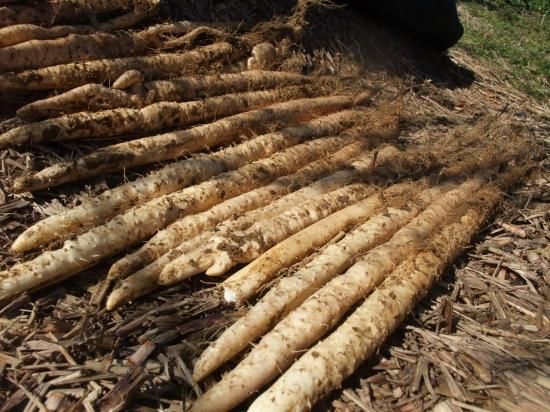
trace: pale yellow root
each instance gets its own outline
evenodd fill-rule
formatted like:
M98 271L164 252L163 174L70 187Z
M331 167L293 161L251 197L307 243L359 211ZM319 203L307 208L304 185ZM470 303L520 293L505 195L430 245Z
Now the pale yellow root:
M136 70L130 70L125 72L110 86L114 89L124 90L138 83L142 83L145 79L143 75L140 71Z
M454 218L454 214L482 185L482 180L476 179L463 184L458 188L447 193L395 234L390 241L373 250L343 274L333 279L315 293L300 306L285 317L267 334L261 340L235 369L223 376L222 380L199 399L194 407L195 411L222 411L231 409L279 375L291 364L300 352L310 347L338 322L353 305L366 296L401 262L413 254L423 240L439 227Z
M221 204L220 208L226 206L232 210L247 209L252 204L258 204L269 201L275 197L286 193L292 188L297 189L320 177L324 174L346 165L350 168L336 172L296 191L280 198L268 205L249 212L237 219L226 222L203 235L185 242L181 246L177 246L185 236L185 226L177 222L163 232L159 232L160 239L153 241L154 248L145 248L148 252L145 256L139 255L138 261L131 264L141 265L143 257L150 261L165 251L165 246L176 247L163 255L161 262L156 262L154 267L148 268L151 272L151 283L157 283L160 271L169 263L180 257L186 261L203 254L208 241L215 236L227 235L236 231L248 229L256 222L275 217L294 206L320 195L328 193L358 180L372 169L373 153L364 154L350 164L351 159L358 155L365 147L361 141L343 149L324 160L320 160L306 167L298 173L280 178L268 185L230 200ZM400 151L391 145L379 151L378 158L393 157ZM174 278L165 278L166 282L172 283L185 279L185 275L181 269ZM213 207L212 212L218 212Z
M133 295L142 294L147 290L147 286L153 287L153 284L147 284L147 280L152 278L152 272L148 271L139 273L124 280L120 286L112 292L107 301L107 309L110 310L124 302L130 300ZM315 202L317 207L316 211L321 216L345 204L363 198L369 192L365 185L352 185L325 195L324 203L318 200ZM281 238L296 228L289 229L287 226L284 230L280 229L278 234ZM273 237L268 241L276 242L277 238ZM303 218L300 222L302 225L307 224ZM312 211L314 209L313 205L308 205ZM298 217L305 218L303 215ZM295 217L298 214L294 213ZM170 267L167 264L166 268Z
M411 202L406 210L402 210L390 207L374 216L359 227L348 234L338 243L330 245L302 269L280 280L261 300L251 307L247 314L239 319L202 353L195 366L193 375L196 380L201 380L243 350L251 343L268 331L271 326L301 303L323 285L349 267L357 256L388 240L397 230L420 212L424 206L454 186L449 185L430 189L422 193L419 200ZM291 267L286 261L266 265L270 273L275 273L284 267ZM356 209L369 200L351 206L324 219L331 219L349 209ZM273 248L248 267L255 265L258 260L269 255ZM364 214L361 220L366 220L369 216ZM253 272L250 277L256 277ZM299 236L303 231L294 236Z
M0 73L0 92L8 92L30 90L69 89L92 82L99 83L113 81L126 71L131 70L140 70L147 79L153 76L165 76L190 69L195 69L201 66L222 58L230 60L240 57L243 52L230 44L221 42L199 48L182 53L162 53L156 55L97 60L79 63L68 63L39 69L29 70L18 73Z
M210 238L217 234L230 232L253 224L257 219L271 216L275 214L291 207L294 202L289 202L293 199L285 199L283 198L271 204L265 208L254 211L244 215L239 219L228 221L214 229L205 232L200 235L185 242L176 248L166 253L150 265L144 268L126 279L112 292L107 301L107 308L112 309L132 299L153 289L157 286L157 280L162 269L172 260L191 250L197 250L199 246L204 246ZM244 205L242 199L235 199L239 201L232 203L228 201L224 202L217 210L223 210L224 206L229 206L230 210L236 209L236 206L241 206L246 210L247 207L254 207L257 196L251 196L246 199L249 203ZM268 185L254 192L258 195L266 194L269 197L267 188L273 189L273 185ZM294 199L299 199L299 196L294 196ZM189 220L193 221L192 216ZM255 216L256 220L252 220Z
M32 40L43 40L63 37L69 34L88 34L93 32L97 29L91 26L54 26L48 28L32 24L18 24L0 28L0 48L6 47Z
M369 195L373 190L369 185L361 184L353 184L309 200L288 210L276 217L258 222L246 230L215 236L198 257L196 252L174 260L164 268L159 277L159 284L170 284L177 280L180 280L205 271L209 275L217 276L223 274L238 263L250 262L264 252L286 238L334 212ZM323 235L319 235L320 243L314 245L319 247L324 239Z
M172 163L144 177L107 191L61 214L51 216L37 223L22 233L12 245L12 250L20 252L35 248L50 241L66 237L84 228L100 223L137 204L143 203L159 196L173 192L189 185L193 182L198 182L223 172L241 167L247 163L269 155L284 146L278 146L295 134L300 135L321 136L327 128L335 134L362 118L364 114L352 111L339 112L309 123L311 127L299 126L260 136L235 146L226 148L212 154ZM152 254L158 256L168 249Z
M214 207L206 212L186 217L174 223L154 237L139 251L120 260L115 271L110 270L114 277L124 276L125 272L129 273L142 267L145 262L154 262L128 277L107 299L107 309L110 310L157 288L160 273L166 265L187 252L199 257L210 238L224 233L230 233L248 228L258 221L275 217L295 205L317 196L337 189L356 180L370 168L372 163L372 154L353 163L354 170L344 170L322 179L309 186L305 187L278 199L266 206L253 210L268 203L276 197L286 193L292 188L296 189L330 171L343 166L366 148L364 142L357 142L346 147L325 159L317 161L305 167L297 173L279 178L271 184L226 201ZM225 222L221 225L198 236L180 243L189 236L189 226L196 227L195 219L211 224L214 216L217 220L220 215L241 213L247 210L252 210L239 218ZM380 152L380 158L399 150L392 147L387 147ZM176 248L166 252L170 246Z
M88 84L55 96L29 103L18 110L16 115L27 120L56 117L63 113L67 114L85 110L93 111L123 107L141 107L162 101L178 102L230 93L274 88L309 83L313 78L293 73L260 71L251 71L241 73L231 74L211 75L198 77L178 78L167 80L155 80L144 83L144 92L137 94L113 89L97 84Z
M258 91L231 94L195 101L182 103L170 102L158 102L140 109L120 108L98 112L81 112L22 126L9 130L0 136L0 147L19 145L44 141L59 141L89 138L103 138L135 133L145 134L158 132L166 128L177 127L181 129L193 124L240 113L246 111L261 108L272 104L299 98L313 97L322 93L318 88L307 86L293 86L274 90Z
M247 228L257 221L273 217L283 212L294 205L314 196L334 190L350 182L352 178L332 179L323 179L325 184L317 184L287 195L266 206L264 206L275 198L301 186L330 171L343 166L363 150L364 144L354 143L340 150L326 159L318 160L305 167L295 174L282 177L267 185L224 202L205 212L180 219L156 235L136 253L127 256L116 263L109 272L112 278L118 278L139 270L122 282L109 297L106 306L110 310L157 288L159 275L166 265L185 253L197 250L207 243L213 236ZM189 236L189 224L194 228L199 224L194 220L210 224L221 215L241 213L248 210L254 210L236 219L227 221L214 229L208 230L193 238L185 241ZM142 268L148 261L152 263Z
M468 210L460 220L443 228L430 245L429 249L403 262L346 320L336 331L313 347L289 368L290 369L253 403L248 411L256 412L269 410L286 411L307 411L324 396L341 385L344 379L353 373L384 341L408 314L418 300L425 295L433 283L469 243L487 217L499 198L496 192L487 192L487 197L478 205Z
M351 142L348 136L322 138L295 146L265 159L250 164L236 171L223 174L207 182L158 198L129 210L125 214L119 215L105 224L94 228L72 240L66 241L61 249L45 252L31 261L16 265L1 275L3 280L0 284L0 299L39 287L44 284L73 275L85 269L141 240L145 239L184 215L203 211L228 198L233 197L269 182L282 175L288 174L328 152L335 151Z
M16 178L13 184L13 190L18 192L50 187L64 183L98 175L109 172L120 171L139 166L177 158L207 148L215 147L229 142L236 137L255 131L264 131L276 121L297 122L307 120L320 115L352 107L358 102L356 96L341 95L337 96L293 100L264 108L242 113L190 129L142 138L105 147L72 162L64 162L47 168L37 173Z
M252 49L251 56L247 62L247 66L248 70L256 70L261 69L266 70L271 68L275 62L277 58L277 51L274 46L270 43L265 42L257 45Z
M151 49L159 48L161 44L161 39L153 35L145 36L140 33L120 32L111 33L103 32L96 32L92 34L69 34L65 37L45 40L32 40L6 47L0 49L0 71L12 71L16 72L28 69L34 69L69 63L121 57L145 55Z
M377 194L363 201L353 204L335 212L278 243L251 263L228 278L222 284L224 291L224 298L227 303L242 304L255 296L262 286L273 279L282 268L288 268L325 244L338 234L346 231L352 226L362 221L378 211L383 205L381 199Z
M286 179L284 186L273 182L270 191L259 189L226 201L210 210L199 215L187 217L176 222L157 234L139 250L132 254L126 256L114 264L109 271L109 278L121 278L141 268L185 240L195 236L197 232L217 224L235 214L258 207L282 194L282 190L286 191L292 181L287 177L282 177L277 180ZM242 166L247 162L256 160L311 138L337 134L359 122L364 117L360 112L350 111L344 111L314 120L299 126L288 127L280 131L257 137L239 145L222 150L218 156L235 168ZM256 191L262 191L262 195L252 196ZM298 188L297 184L293 185Z
M99 84L87 84L75 88L64 93L30 103L17 110L17 116L25 120L31 121L60 116L65 113L73 113L83 111L94 111L111 109L121 107L142 107L140 96L121 90L112 89Z

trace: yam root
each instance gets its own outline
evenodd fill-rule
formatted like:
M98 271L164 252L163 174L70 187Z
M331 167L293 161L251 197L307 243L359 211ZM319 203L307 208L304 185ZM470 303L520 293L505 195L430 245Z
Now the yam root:
M36 101L23 106L17 111L17 115L23 119L30 120L55 117L63 113L72 113L85 110L94 111L123 107L143 107L157 102L166 101L178 102L230 93L268 89L309 83L313 78L292 73L260 71L249 71L244 73L213 75L165 80L156 80L144 83L144 91L140 94L134 94L127 91L116 90L97 84L88 84L46 99Z
M319 89L305 85L272 90L238 93L209 98L202 100L182 103L162 102L155 103L140 109L121 108L96 112L85 112L77 113L26 125L10 130L0 136L0 147L19 145L44 141L57 141L87 138L95 138L112 137L132 133L149 134L173 127L184 128L190 125L255 109L288 100L306 97L313 97L322 93Z
M63 20L67 23L73 20L80 20L85 17L91 17L96 13L88 8L84 15L78 14L78 10L83 11L81 7L74 7L75 2L70 2L70 7L64 7L68 14L64 13L49 4L36 4L32 7L16 5L0 8L0 27L27 25L32 26L27 34L18 32L14 40L8 40L7 46L34 39L48 39L62 37L68 34L84 32L90 33L98 31L108 31L126 29L131 27L140 21L155 14L160 4L160 0L146 0L139 2L134 2L132 7L128 8L126 12L106 22L101 22L94 25L44 27L46 30L36 30L35 27L50 26L57 21ZM57 27L64 27L60 32ZM81 5L85 3L80 1Z
M14 180L13 190L17 192L46 188L81 179L119 170L124 170L143 165L172 159L207 148L219 146L229 142L236 137L255 132L265 132L270 125L278 121L297 122L307 120L319 115L349 108L362 102L361 96L342 95L336 96L293 100L264 108L242 113L191 129L138 139L105 147L74 161L57 164L34 174L22 176Z
M183 254L198 249L208 242L213 236L234 231L248 228L256 221L273 217L283 212L296 204L312 197L342 187L343 183L332 180L331 183L317 184L304 190L299 190L278 199L266 206L265 205L278 196L286 193L292 188L297 188L329 171L342 166L361 151L364 145L358 142L347 146L325 159L318 160L306 166L294 174L282 177L269 184L226 201L205 212L183 218L157 234L137 252L124 258L111 268L109 275L116 278L142 267L144 260L151 263L127 278L112 292L107 301L107 309L111 310L120 305L157 288L159 275L165 266ZM233 211L241 211L252 210L237 219L227 221L220 225L186 241L189 236L190 228L195 229L198 224L213 224L213 219L217 220ZM197 232L192 230L192 234Z
M135 84L144 82L144 77L142 73L137 70L129 70L124 73L112 84L112 88L122 90L126 89Z
M237 264L251 261L267 250L286 238L334 212L362 199L372 192L372 188L363 184L353 184L309 200L284 212L279 216L256 223L244 231L214 237L206 247L198 253L189 254L175 260L165 267L159 278L159 284L171 284L175 282L205 271L209 275L221 275ZM312 247L318 247L334 236L334 234L327 240L321 234ZM232 276L229 283L228 287L237 282ZM226 288L226 295L232 293ZM236 275L239 280L240 271ZM255 284L250 288L254 288Z
M153 76L164 76L190 69L194 69L219 59L233 60L241 56L243 51L228 43L221 42L180 53L161 53L156 55L96 60L85 62L63 64L49 67L25 71L18 73L0 73L0 91L7 92L30 90L69 89L92 82L101 83L113 81L126 71L131 70L140 70L147 79Z
M468 210L458 222L447 225L433 239L425 250L403 262L342 324L338 329L325 339L314 346L289 368L284 375L279 379L250 406L249 411L280 410L306 411L326 394L340 386L343 380L347 377L378 348L407 315L421 297L426 294L430 287L452 261L460 254L480 228L481 224L486 220L499 198L497 188L488 188L475 197Z
M257 160L263 156L270 155L286 141L292 141L291 137L294 133L298 136L302 133L309 136L321 136L327 128L332 129L335 135L342 129L352 125L362 114L348 111L334 114L295 128L290 128L255 138L237 145L223 149L210 155L204 155L191 159L179 161L168 165L144 177L107 191L96 197L58 215L51 216L39 222L21 234L12 245L13 250L20 252L35 248L50 241L66 237L84 228L101 223L133 206L181 189L191 184L229 170L236 169L249 162ZM158 255L156 250L153 255Z
M201 380L248 346L252 342L268 331L270 326L298 306L308 297L327 282L347 269L359 255L388 240L396 231L419 213L425 205L451 187L438 187L427 190L421 195L419 200L410 202L409 208L404 210L391 207L369 219L369 212L373 210L368 208L369 203L381 207L380 198L373 198L348 207L315 224L320 226L323 221L335 219L349 210L367 211L359 217L366 222L348 234L338 243L330 245L302 269L280 280L259 302L252 306L246 315L239 319L202 353L194 368L194 379ZM263 268L261 273L275 273L284 267L290 267L289 262L279 260L277 263L266 262L267 270ZM248 268L272 253L272 249L246 268ZM294 236L299 237L304 231Z
M199 399L194 407L195 410L206 411L214 410L218 411L231 409L276 377L293 362L297 354L310 347L338 322L352 306L369 293L400 263L414 253L420 242L440 226L452 221L456 212L481 186L482 182L476 179L468 182L449 192L431 205L409 224L397 232L390 241L374 249L343 274L334 278L283 319L261 340L235 369L223 376L222 380Z
M123 250L141 240L145 239L183 215L200 212L211 207L227 198L232 197L274 180L279 176L290 173L328 152L334 151L350 142L350 138L346 136L321 138L295 146L265 159L250 164L236 171L226 173L200 185L190 187L181 191L160 197L117 216L102 226L95 227L71 240L66 241L62 248L52 251L44 252L33 260L16 265L0 275L3 280L0 284L1 298L11 296L75 274L97 263L106 257Z
M298 181L301 175L293 175L280 178L268 185L269 189L265 191L261 188L226 201L204 213L187 217L176 222L157 234L135 253L126 256L112 266L109 271L109 278L120 278L144 266L159 256L208 227L213 226L235 214L262 206L287 191L290 184L298 189ZM237 168L247 163L269 155L308 139L338 134L357 123L365 116L359 112L351 111L345 111L319 118L301 125L288 127L280 131L260 136L236 146L225 149L215 155L233 168ZM297 172L309 177L314 175L308 170L314 167L309 164L304 171ZM323 170L329 170L323 162ZM194 175L186 172L186 177ZM361 148L366 145L354 145ZM348 150L346 154L353 153Z
M262 188L245 194L226 203L232 203L232 207L244 207L251 202L257 202L271 198L287 191L289 187L297 188L306 184L319 177L319 173L327 167L331 170L349 164L348 168L334 173L283 197L264 207L247 213L236 220L225 223L217 227L214 232L196 239L192 239L185 244L169 252L169 258L165 265L186 253L192 251L194 256L200 256L207 247L203 246L215 235L219 237L230 234L236 231L248 229L256 222L273 218L294 206L320 195L333 191L361 179L363 175L371 170L373 158L372 153L363 154L349 165L350 159L357 155L361 148L366 149L370 146L364 142L359 142L341 150L320 163L324 169L320 169L315 165L308 165L301 172L291 176L285 176ZM151 259L163 252L165 247L172 247L178 244L186 228L177 222L159 234L159 240L152 239L150 254L145 255L147 259ZM394 147L390 146L380 150L379 158L394 158L400 151ZM181 271L169 281L175 282L185 277ZM185 259L193 260L188 255Z

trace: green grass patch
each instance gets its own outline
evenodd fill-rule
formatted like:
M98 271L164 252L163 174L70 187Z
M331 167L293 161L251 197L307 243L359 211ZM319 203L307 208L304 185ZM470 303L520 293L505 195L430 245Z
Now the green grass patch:
M550 102L550 0L477 0L475 1L461 1L461 19L465 28L465 33L458 45L471 54L485 59L502 69L503 74L510 83L542 102Z

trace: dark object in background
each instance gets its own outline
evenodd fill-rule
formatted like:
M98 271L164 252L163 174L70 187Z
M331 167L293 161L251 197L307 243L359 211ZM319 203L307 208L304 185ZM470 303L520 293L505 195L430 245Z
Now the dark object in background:
M346 3L366 16L384 25L421 46L439 51L443 51L454 45L461 37L463 33L463 27L459 20L455 0L348 0Z

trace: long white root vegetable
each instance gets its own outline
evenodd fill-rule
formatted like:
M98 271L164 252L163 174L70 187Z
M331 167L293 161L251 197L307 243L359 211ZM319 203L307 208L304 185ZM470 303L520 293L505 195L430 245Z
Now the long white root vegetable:
M195 380L201 380L243 350L251 343L268 331L270 327L286 314L298 306L308 297L327 282L348 268L357 256L388 240L397 230L420 212L424 204L418 202L410 204L410 208L403 210L390 207L383 212L377 214L356 229L349 233L338 243L330 245L304 267L291 275L282 279L258 302L241 318L232 325L202 353L195 366L193 374ZM422 196L423 202L429 202L448 188L438 188L430 190ZM275 273L284 266L291 267L286 261L274 263L266 262L267 273ZM369 199L335 213L324 220L333 219L349 209L357 209L376 199ZM257 261L268 256L273 248L248 267L255 265ZM371 215L363 214L361 220L366 220ZM298 237L303 231L292 237Z
M311 214L318 213L320 217L329 213L336 208L344 207L351 202L364 198L369 191L365 185L351 185L324 196L324 199L312 199L309 205L304 205L303 209L309 206L309 210ZM289 228L285 228L279 227L277 233L272 233L270 237L264 233L265 240L265 244L257 245L256 241L250 241L248 245L256 246L257 250L247 250L248 253L245 259L251 259L251 256L257 255L271 244L275 243L278 238L282 238L288 234L309 223L305 210L301 215L294 209L292 216L299 219L296 223L295 227ZM143 272L136 276L128 278L109 296L107 304L108 310L117 306L123 301L127 301L130 293L138 287L140 292L144 290L142 284L134 284L138 277L143 277ZM173 264L179 264L180 257L166 266L159 276L159 283L162 283L164 271L167 270L170 283L175 282L174 278L181 276L185 278L202 271L202 260L195 264L192 259L188 261L193 267L192 271L177 272L177 276L171 272L174 270ZM198 253L194 253L190 255L196 257ZM184 255L184 260L187 260L187 255ZM203 257L199 255L199 260Z
M344 379L353 373L359 365L369 357L399 325L420 298L425 295L434 282L469 243L487 217L499 198L498 191L487 190L481 198L477 197L478 204L471 204L470 208L460 220L443 228L424 251L402 263L345 321L339 328L325 339L314 346L290 367L291 368L252 404L248 411L255 412L270 410L285 411L307 411L319 400L331 391L339 387Z
M320 115L348 108L363 102L363 96L340 95L336 96L294 100L224 118L214 122L186 130L173 132L155 136L142 138L105 147L72 162L64 162L47 168L34 174L22 176L14 180L13 190L18 192L45 188L80 179L106 173L172 159L207 148L215 147L229 142L236 137L256 131L266 131L270 125L278 121L293 122L305 121Z
M18 73L0 73L0 91L7 92L31 90L68 89L92 82L99 83L113 81L126 71L131 70L140 70L147 79L153 76L164 76L199 67L219 59L233 60L242 55L243 51L228 43L221 42L199 48L182 53L161 53L156 55L96 60L87 62L63 64L49 67L25 71Z
M51 216L37 223L22 233L12 245L12 250L22 252L59 238L64 238L77 231L95 224L102 223L109 218L130 208L159 196L179 190L195 182L199 182L220 173L241 167L248 163L270 155L277 151L309 138L339 133L345 129L352 126L364 118L364 113L353 111L343 111L294 127L289 127L277 132L262 135L237 145L226 148L212 154L199 156L195 158L172 163L144 177L107 191L79 205L60 214Z
M107 309L110 310L157 288L159 275L166 265L185 253L201 251L211 238L239 230L247 229L258 221L275 217L292 207L316 196L333 191L356 180L360 180L359 176L369 170L372 163L373 155L353 163L354 170L344 170L323 178L308 186L297 189L329 172L345 165L365 148L364 142L357 142L340 150L326 159L318 160L292 175L281 177L270 184L219 204L208 211L181 219L160 232L135 253L127 256L116 263L109 272L112 278L117 278L142 267L145 263L155 261L127 278L112 292L107 301ZM247 210L252 210L234 220L230 220L187 241L182 241L193 235L198 224L211 224L212 220L216 221L227 214L241 212ZM399 151L391 146L381 150L379 157ZM261 207L278 196L296 189L298 190L280 198L266 206Z
M102 59L108 59L120 57L145 55L149 49L156 49L160 47L162 41L156 36L144 36L139 33L119 32L113 33L97 32L92 34L70 34L65 37L46 40L33 40L0 49L0 71L11 71L16 72L28 69L34 69L68 63Z
M446 194L430 206L405 227L397 231L390 241L372 250L343 274L334 278L283 319L261 340L235 369L223 376L222 380L198 400L194 409L198 411L221 411L233 408L284 371L294 360L300 352L310 347L338 322L355 303L368 294L399 264L414 253L422 241L440 226L452 220L459 207L465 203L483 184L479 178L467 182Z
M62 279L75 274L97 263L104 258L123 250L141 240L149 237L158 230L163 228L183 215L200 212L224 200L269 182L284 174L289 174L326 153L335 151L351 142L350 136L338 136L321 138L289 148L270 157L247 165L238 170L222 174L211 180L184 190L160 197L117 216L105 224L94 228L72 240L66 241L61 249L45 252L30 261L19 264L0 274L0 298L11 296L24 291L36 288L57 278Z
M309 200L286 211L279 216L256 223L244 231L214 237L205 247L174 260L164 268L159 277L159 284L170 284L202 272L215 276L221 275L237 264L251 261L267 250L286 238L334 212L362 199L369 195L373 190L369 185L361 184L353 184ZM336 235L329 236L322 232L316 239L310 241L315 242L312 247L319 247Z
M150 4L154 7L146 8L139 8L105 22L100 22L96 26L86 25L62 25L49 27L45 27L33 24L16 24L0 28L0 48L6 47L32 40L43 40L54 39L64 37L70 34L90 34L98 32L106 32L127 29L133 26L140 21L151 15L155 10L154 6L160 4L160 1L154 0L150 0Z
M159 275L166 265L183 254L197 249L207 243L213 236L247 228L259 220L276 216L299 202L322 192L326 193L348 183L317 185L317 190L299 190L276 200L268 205L264 206L276 198L313 180L330 171L342 166L361 151L365 147L360 141L347 146L325 159L318 160L306 166L296 173L279 178L267 185L223 202L207 211L180 219L156 235L135 253L125 256L111 267L108 277L112 279L123 277L128 273L136 272L126 278L113 291L107 299L106 308L111 310L157 288ZM249 212L236 219L225 222L214 229L206 230L226 216L249 210ZM205 231L196 237L197 230L203 226ZM144 267L148 262L153 262Z
M143 83L145 79L143 75L140 71L136 70L130 70L125 72L119 77L115 80L111 86L114 89L124 90L136 84Z
M313 78L294 73L262 71L247 71L247 72L195 77L177 78L169 80L155 80L144 83L144 91L140 94L136 94L125 91L117 90L98 84L88 84L48 98L32 102L20 108L17 112L18 117L30 120L55 117L63 113L67 114L86 110L93 111L109 109L120 107L143 107L157 102L164 101L178 102L230 93L268 89L310 83Z
M337 211L278 243L251 263L228 278L222 284L224 291L224 298L227 303L242 304L257 294L261 287L273 279L281 269L290 267L310 254L341 232L346 232L352 226L364 221L383 207L382 199L377 194L365 200L349 206Z
M349 159L372 142L366 140L361 128L350 132L365 140L351 145L338 151L333 155L329 156L330 160L318 160L292 175L281 177L266 186L228 200L203 213L183 218L175 222L164 230L158 233L136 252L126 256L114 264L109 271L109 277L114 279L123 277L139 269L184 241L195 236L199 232L217 224L233 215L260 207L293 189L297 189L325 173L343 165L342 159ZM345 128L362 117L361 113L350 111L340 112L312 121L300 126L287 128L282 131L260 136L238 146L224 150L233 167L242 166L247 161L252 161L307 139L324 135L340 133Z
M322 91L313 87L307 86L294 86L273 90L248 92L231 94L190 102L181 103L171 102L158 102L140 109L122 108L97 112L81 112L18 127L10 130L0 136L0 148L6 146L12 146L45 141L59 141L89 138L103 138L135 133L144 134L158 132L164 129L175 127L183 129L187 126L197 123L204 122L286 101L293 99L318 96Z

